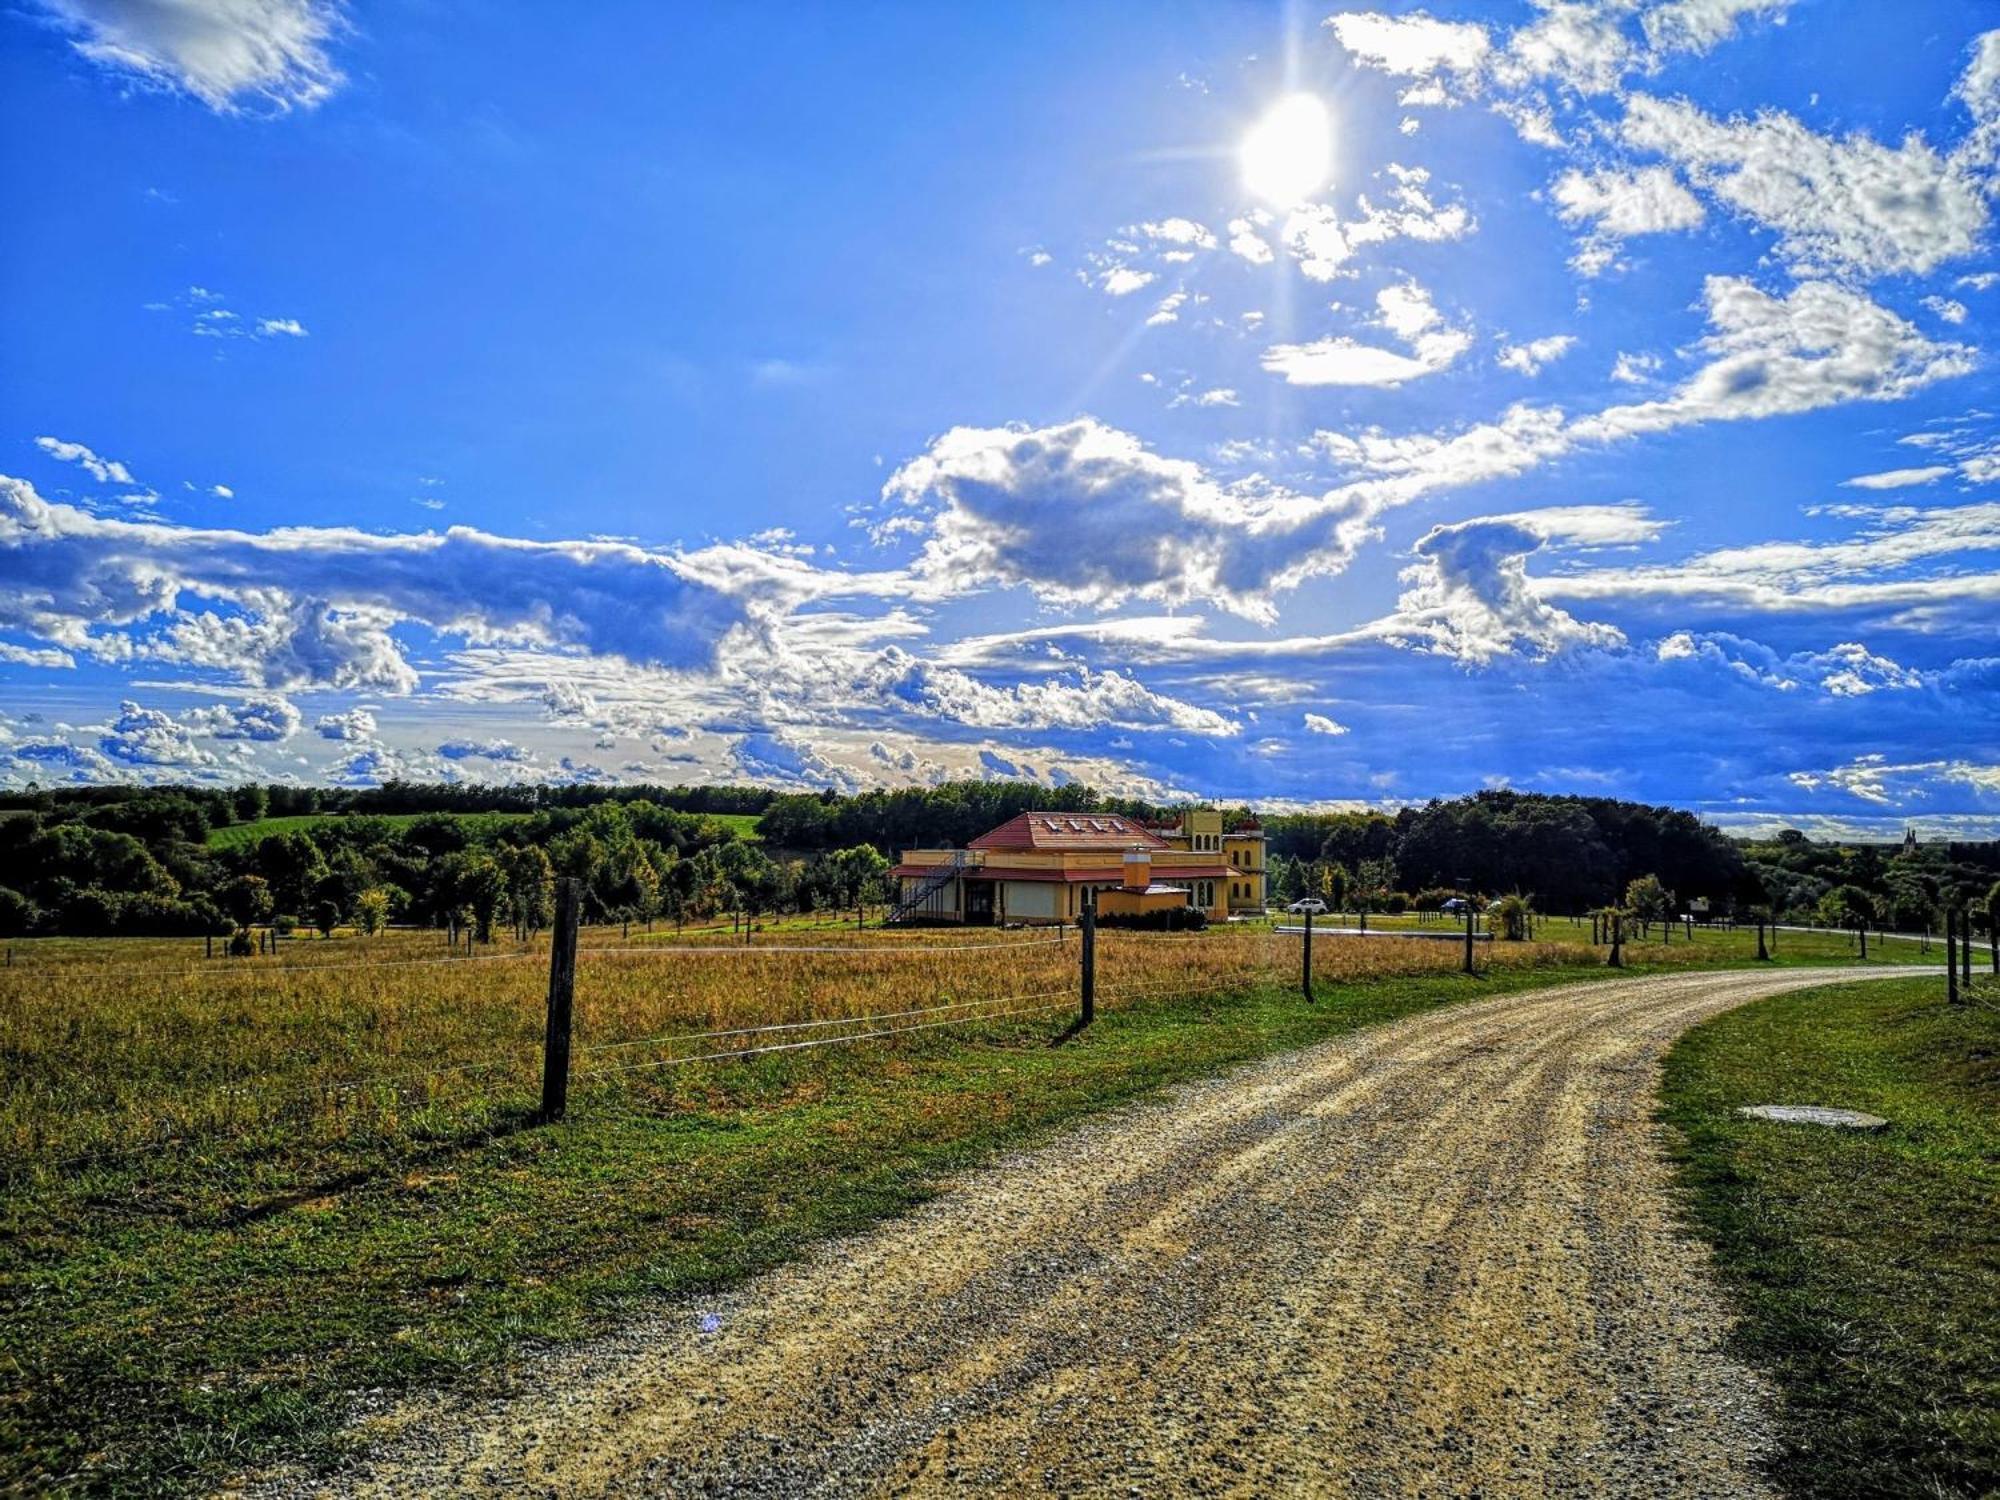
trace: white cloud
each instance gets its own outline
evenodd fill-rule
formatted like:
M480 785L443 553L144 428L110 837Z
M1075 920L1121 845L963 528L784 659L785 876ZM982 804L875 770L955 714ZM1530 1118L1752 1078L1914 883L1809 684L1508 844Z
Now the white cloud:
M1648 39L1657 50L1705 53L1734 34L1739 21L1746 17L1767 18L1782 22L1792 0L1671 0L1644 13L1640 20Z
M103 457L82 443L66 441L50 436L41 436L34 439L38 448L58 460L79 465L100 483L132 485L136 482L127 467L121 462Z
M1934 465L1890 470L1855 476L1842 482L1843 486L1875 490L1884 490L1930 484L1954 471L1952 466Z
M1860 800L1886 806L1905 806L1925 800L1936 791L1963 788L1990 795L2000 793L2000 765L1953 758L1892 762L1885 754L1863 754L1847 764L1821 771L1798 771L1790 774L1791 783L1811 793L1824 789L1846 793Z
M1510 344L1503 346L1495 361L1501 366L1531 377L1568 352L1576 343L1574 336L1564 334L1548 336L1521 344Z
M443 742L436 747L436 753L449 760L460 761L475 759L507 763L524 763L533 758L524 747L501 737L481 742L457 737Z
M1233 253L1252 264L1262 265L1271 263L1275 255L1268 243L1258 232L1258 226L1247 218L1239 218L1231 221L1228 226L1229 238L1228 247Z
M1389 640L1470 663L1485 663L1504 655L1523 654L1544 658L1578 647L1616 648L1625 644L1622 632L1607 624L1584 622L1544 600L1526 574L1526 558L1546 545L1555 533L1524 515L1492 517L1434 527L1412 549L1420 561L1403 573L1407 587L1383 636Z
M1922 299L1923 306L1943 321L1956 325L1963 324L1968 316L1968 310L1962 302L1930 294Z
M1972 554L2000 552L2000 502L1949 507L1844 508L1841 512L1864 523L1853 536L1821 542L1779 541L1719 549L1670 564L1567 572L1540 580L1542 593L1576 599L1615 600L1624 604L1669 601L1772 615L1859 613L1881 617L1907 631L1964 628L1989 620L2000 599L2000 571L1970 572Z
M1176 216L1131 227L1125 233L1136 234L1154 242L1198 249L1214 249L1217 243L1215 236L1206 226L1187 218Z
M341 742L373 741L378 733L377 722L372 712L364 708L356 708L346 712L324 715L315 720L314 729L319 738Z
M258 320L256 332L258 337L286 337L303 338L308 336L308 330L295 318L262 318Z
M214 757L195 744L191 731L163 711L144 708L128 699L121 703L118 717L100 737L97 746L108 758L134 766L197 768L214 764Z
M1309 204L1290 213L1282 227L1282 241L1306 277L1318 281L1330 281L1346 273L1343 268L1361 248L1402 238L1431 243L1460 239L1477 228L1472 214L1461 204L1437 205L1429 192L1430 173L1425 169L1390 163L1383 173L1391 182L1385 202L1378 203L1365 194L1357 195L1357 213L1345 220L1331 204Z
M311 108L328 98L344 80L327 54L327 44L345 28L343 8L332 0L40 0L73 33L76 50L100 65L190 93L218 112L233 112L246 98L276 109Z
M1163 326L1177 321L1180 308L1188 301L1188 294L1183 291L1176 291L1161 300L1154 312L1146 319L1147 326Z
M1050 428L957 428L934 441L928 452L900 467L884 488L889 502L927 513L922 524L929 537L914 572L932 586L960 589L984 583L1028 586L1047 600L1108 608L1136 598L1177 606L1199 601L1262 620L1271 617L1270 591L1345 561L1366 533L1366 520L1344 505L1319 502L1256 478L1224 485L1192 462L1157 456L1131 435L1085 418Z
M1123 297L1141 289L1153 282L1156 278L1154 273L1120 265L1113 267L1104 272L1100 279L1100 285L1107 294L1114 297Z
M1368 11L1332 16L1326 23L1341 44L1359 63L1397 76L1429 79L1441 74L1475 77L1485 65L1491 51L1491 39L1483 25L1436 20L1421 12L1398 18Z
M1319 735L1332 736L1341 736L1350 732L1348 727L1326 716L1316 713L1308 712L1303 715L1303 725L1308 732Z
M1633 353L1621 351L1616 357L1610 377L1616 382L1637 384L1652 378L1660 368L1662 362L1658 356L1650 353Z
M1551 188L1561 217L1568 223L1588 223L1601 233L1620 238L1694 228L1702 223L1705 216L1699 201L1681 185L1669 167L1653 166L1630 171L1602 170L1587 172L1573 168L1562 174Z
M1306 344L1276 345L1264 351L1262 366L1293 385L1394 385L1447 369L1472 344L1470 332L1447 327L1427 291L1412 280L1381 289L1377 295L1377 323L1407 343L1413 352L1407 356L1346 337L1329 337Z
M404 620L473 640L523 640L685 668L708 664L726 633L807 597L869 585L749 548L716 545L697 553L665 553L609 542L532 542L458 528L441 533L382 536L344 528L293 527L262 533L99 518L77 507L44 501L27 482L0 475L0 628L25 631L53 645L119 660L137 654L211 667L267 687L342 686L408 691L416 680L389 633Z
M192 732L221 740L243 740L270 743L284 742L299 730L302 715L294 705L281 696L266 696L194 710L185 717Z
M1239 734L1242 726L1219 713L1156 693L1116 669L1097 672L1078 666L1076 681L1056 680L994 688L959 670L930 663L892 646L880 653L863 674L862 683L875 697L907 706L922 714L974 727L992 728L1174 730L1225 739Z
M1966 157L1942 155L1914 133L1893 149L1857 132L1841 140L1816 133L1788 114L1770 110L1748 119L1717 120L1689 102L1634 94L1628 98L1620 136L1634 148L1658 153L1682 167L1699 186L1754 222L1777 231L1777 252L1802 274L1844 269L1870 275L1892 272L1924 272L1977 248L1988 218L1983 177Z

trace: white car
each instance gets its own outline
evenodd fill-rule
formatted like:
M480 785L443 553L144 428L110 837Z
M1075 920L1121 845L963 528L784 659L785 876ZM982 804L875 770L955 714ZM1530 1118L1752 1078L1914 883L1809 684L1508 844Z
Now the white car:
M1288 906L1287 911L1293 914L1305 914L1310 913L1316 915L1324 914L1328 909L1325 903L1315 898L1307 898L1295 902Z

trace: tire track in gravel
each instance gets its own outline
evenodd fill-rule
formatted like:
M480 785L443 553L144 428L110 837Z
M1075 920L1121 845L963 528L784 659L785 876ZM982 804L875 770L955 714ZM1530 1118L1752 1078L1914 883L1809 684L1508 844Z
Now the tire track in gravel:
M1680 974L1574 985L1447 1008L1273 1058L1105 1115L966 1178L924 1209L715 1298L536 1362L534 1393L508 1401L414 1400L375 1420L373 1456L329 1481L279 1476L260 1494L837 1495L964 1490L1341 1495L1580 1494L1763 1496L1756 1465L1768 1442L1763 1389L1721 1349L1728 1329L1700 1247L1679 1233L1652 1111L1659 1055L1687 1025L1745 1001L1852 977L1852 970Z

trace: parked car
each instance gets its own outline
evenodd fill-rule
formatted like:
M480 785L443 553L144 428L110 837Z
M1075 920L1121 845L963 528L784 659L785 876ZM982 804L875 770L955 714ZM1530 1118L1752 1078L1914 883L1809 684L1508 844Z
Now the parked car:
M1456 897L1443 902L1439 909L1441 913L1452 914L1462 914L1467 908L1467 903L1465 899Z
M1286 910L1293 914L1324 914L1328 909L1324 902L1315 898L1307 898L1292 903Z

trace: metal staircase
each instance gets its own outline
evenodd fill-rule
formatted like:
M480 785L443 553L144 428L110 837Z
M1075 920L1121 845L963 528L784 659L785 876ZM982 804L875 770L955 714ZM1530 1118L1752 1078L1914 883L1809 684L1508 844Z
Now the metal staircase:
M912 889L906 892L892 907L884 925L894 925L908 920L926 907L969 867L975 866L982 861L983 851L955 850L947 861L935 867Z

